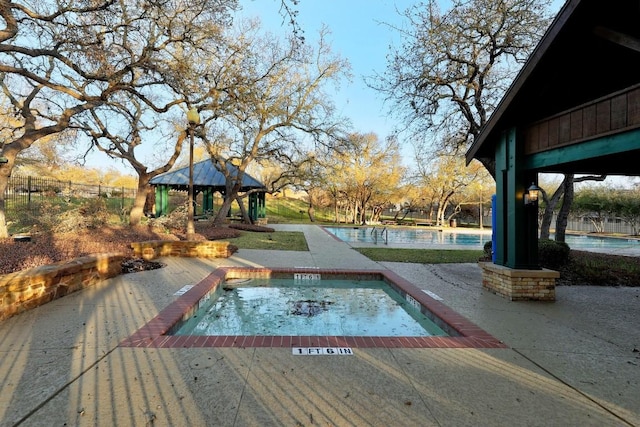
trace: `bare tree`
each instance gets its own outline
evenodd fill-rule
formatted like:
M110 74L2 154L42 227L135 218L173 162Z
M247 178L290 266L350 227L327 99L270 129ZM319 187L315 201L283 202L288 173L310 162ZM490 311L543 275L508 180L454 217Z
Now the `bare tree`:
M0 169L0 238L8 235L4 206L4 192L17 155L43 137L62 132L87 117L90 111L101 106L118 94L125 93L138 99L158 112L167 111L171 105L182 102L174 97L163 99L157 95L172 83L164 65L171 62L170 51L197 41L195 30L203 23L227 21L229 6L235 6L235 0L198 0L191 2L178 2L139 0L128 2L105 0L73 3L47 1L35 3L2 1L0 5L0 77L0 87L19 121L9 141L3 141L1 154L7 161Z
M607 175L574 177L574 174L564 174L563 180L550 198L544 190L542 193L545 206L540 227L540 239L549 239L550 233L550 227L555 209L561 199L562 203L556 218L556 224L555 241L565 242L566 229L568 220L568 216L574 199L574 184L587 181L603 181Z
M428 161L419 162L417 184L424 187L428 198L431 202L436 212L436 225L443 226L460 211L462 205L467 201L464 196L470 186L474 183L490 181L479 162L468 167L464 166L464 159L454 154L445 155L441 154ZM451 212L450 206L454 206ZM457 198L458 202L454 203Z
M437 139L446 151L465 149L476 138L516 73L549 24L548 8L550 0L453 0L448 10L441 11L438 0L429 0L415 5L403 13L408 23L408 29L400 29L406 42L389 52L386 72L376 77L369 83L384 94L392 105L391 111L400 116L406 128L422 139L439 132L447 137ZM493 165L486 165L493 175Z
M245 171L250 164L264 160L275 162L287 162L294 158L300 159L312 151L314 145L333 145L343 126L343 121L337 117L332 104L324 89L327 84L335 83L348 74L348 63L332 54L324 30L320 35L318 45L315 49L306 44L302 46L292 37L283 42L270 35L260 35L258 24L251 23L238 29L237 34L230 34L224 47L219 47L219 54L207 64L202 83L205 92L192 92L192 104L197 106L202 116L202 124L197 135L204 142L215 166L227 178L223 204L214 221L218 223L223 221L241 189Z
M112 101L100 108L91 111L91 121L83 123L82 129L91 139L90 149L94 148L104 153L109 157L122 160L130 165L135 171L138 177L136 196L131 210L129 214L129 224L133 226L138 225L141 221L151 190L149 183L152 178L171 169L179 158L183 144L187 136L187 131L178 127L172 131L162 130L162 122L152 114L147 117L150 123L145 123L144 117L145 106L136 99L127 97L127 102L122 103ZM151 168L152 160L145 161L136 151L142 144L147 140L147 145L154 144L159 148L156 152L156 157L161 159L161 163ZM108 125L117 121L118 126Z

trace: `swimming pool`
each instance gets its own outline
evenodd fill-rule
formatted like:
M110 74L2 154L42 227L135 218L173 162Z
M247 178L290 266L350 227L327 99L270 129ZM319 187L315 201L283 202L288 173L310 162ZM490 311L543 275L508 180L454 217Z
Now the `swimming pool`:
M505 348L504 344L418 287L389 270L361 270L283 269L223 267L217 269L174 301L150 321L120 343L120 347L165 348L221 347L294 347L385 347L442 348ZM352 282L383 282L397 294L393 304L410 305L415 317L426 317L438 327L432 331L440 330L449 335L412 335L400 332L399 336L379 335L373 330L369 336L357 331L345 336L340 328L317 331L290 331L285 334L275 331L267 331L263 336L252 330L245 336L234 330L222 331L217 335L205 330L204 335L173 335L201 308L211 305L216 293L239 279L264 279L311 280L310 286L316 286L315 279L335 281L336 288L355 289ZM267 320L260 313L257 306L252 313L250 303L248 315ZM360 303L357 295L345 296L348 305ZM322 310L322 304L312 307L297 306L301 311ZM296 302L306 302L307 298L302 295ZM322 301L316 294L311 300ZM375 315L384 317L384 312Z
M566 235L565 239L570 248L578 250L594 250L613 251L623 249L640 249L640 240L636 239L632 239L611 237L606 237L583 235Z
M470 249L482 249L484 245L487 241L491 241L491 236L490 231L473 233L444 231L444 229L432 229L416 227L408 228L364 227L336 227L324 226L325 230L344 242L360 244L373 244L393 246L401 246L418 245L423 247L427 247L436 245L451 246L461 246Z
M342 241L352 244L367 244L386 245L390 247L435 248L449 248L482 249L485 243L491 240L491 230L481 232L449 231L445 229L403 228L369 227L333 227L325 226L324 229ZM566 243L574 250L589 250L605 252L611 252L640 250L640 240L634 239L566 234Z

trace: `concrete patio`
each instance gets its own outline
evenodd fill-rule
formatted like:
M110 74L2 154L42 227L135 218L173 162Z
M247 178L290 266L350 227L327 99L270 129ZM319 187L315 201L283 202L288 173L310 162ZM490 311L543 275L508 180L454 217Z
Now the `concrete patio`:
M0 426L272 426L519 426L640 426L640 288L558 287L556 303L512 302L482 290L480 268L474 264L427 265L373 262L315 226L285 225L276 228L305 232L310 252L241 250L229 259L208 260L164 257L165 269L122 275L0 323ZM354 348L354 356L295 356L286 348L240 348L140 349L117 346L177 297L173 294L186 285L198 283L217 266L245 266L389 269L443 299L444 303L505 343L506 349L463 349Z

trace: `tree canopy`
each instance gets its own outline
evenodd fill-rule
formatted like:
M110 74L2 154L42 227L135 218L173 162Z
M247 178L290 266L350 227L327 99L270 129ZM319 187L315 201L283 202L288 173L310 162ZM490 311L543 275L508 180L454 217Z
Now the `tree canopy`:
M407 22L407 28L399 28L405 40L402 46L390 49L386 71L372 80L371 84L385 95L391 106L391 111L400 118L404 128L421 139L428 138L433 146L456 150L466 148L477 136L515 75L549 24L548 0L453 0L446 10L441 9L439 1L429 0L408 8L403 14Z
M201 121L196 134L205 144L212 160L227 179L224 202L216 217L217 222L225 218L231 203L237 197L246 168L254 162L278 163L286 167L304 161L307 154L313 152L315 146L333 146L339 143L346 122L336 114L332 101L325 91L327 85L339 83L348 73L349 67L346 61L332 53L324 32L320 34L318 45L302 44L292 36L282 41L272 35L261 35L256 22L250 22L230 34L216 56L209 56L199 74L202 79L198 88L191 87L191 103L200 111ZM233 174L228 168L228 163L236 166Z
M107 0L89 2L47 1L37 3L1 0L0 15L3 26L0 30L0 87L18 122L14 128L11 137L2 142L2 154L8 161L0 170L0 237L7 236L3 194L17 156L39 139L76 127L81 128L91 117L91 113L120 96L130 96L157 112L163 112L185 101L166 89L172 87L172 77L179 73L175 66L175 54L199 43L203 34L199 29L211 23L227 24L231 16L228 12L237 5L235 0L198 0L186 3L180 2L137 0L128 2Z

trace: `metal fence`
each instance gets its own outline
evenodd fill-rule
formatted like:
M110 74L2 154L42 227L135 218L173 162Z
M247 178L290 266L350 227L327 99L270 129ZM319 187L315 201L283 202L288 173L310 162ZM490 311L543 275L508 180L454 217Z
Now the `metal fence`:
M5 194L5 215L10 222L20 212L27 210L33 212L37 212L43 202L58 203L77 203L85 199L96 198L100 197L105 199L108 212L125 217L133 205L137 190L136 188L114 187L99 185L77 183L53 179L30 176L11 176ZM599 222L602 231L609 233L634 234L634 229L629 223L620 218L614 217L608 217ZM584 232L592 232L597 231L593 221L587 217L578 217L570 215L567 227L567 231ZM428 220L425 212L417 211L408 213L405 218L417 222ZM186 201L186 195L182 192L172 192L170 196L176 206ZM491 225L490 216L485 216L483 220L485 226ZM395 211L385 211L383 215L393 216ZM465 218L470 223L477 220L477 218ZM555 214L552 221L552 229L555 224ZM269 203L278 203L274 199ZM304 217L305 212L301 211L301 216Z
M632 235L637 231L625 220L617 217L606 217L595 221L588 217L578 217L570 214L567 224L567 230L571 231L587 233L591 233L600 231L604 233ZM552 222L552 228L555 224L556 218L554 214ZM601 227L601 231L597 229ZM596 222L598 225L596 228Z
M8 219L20 211L29 210L37 211L43 202L61 203L65 202L69 203L99 197L106 199L106 204L110 212L121 215L131 209L137 190L136 188L115 187L77 183L69 181L62 181L54 179L29 176L11 176L5 194L5 213Z

